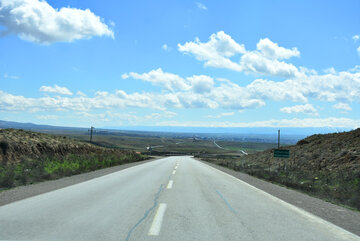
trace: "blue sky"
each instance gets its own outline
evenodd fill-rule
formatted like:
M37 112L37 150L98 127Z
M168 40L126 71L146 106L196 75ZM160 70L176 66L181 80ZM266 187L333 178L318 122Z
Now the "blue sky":
M70 1L0 0L0 119L5 120L69 126L191 126L214 127L340 127L353 128L360 127L360 28L359 1L295 1L115 1L77 0Z

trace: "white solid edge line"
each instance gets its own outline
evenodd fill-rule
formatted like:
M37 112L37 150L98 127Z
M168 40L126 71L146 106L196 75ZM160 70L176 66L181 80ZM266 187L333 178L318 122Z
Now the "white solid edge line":
M205 166L209 167L214 170L222 174L230 177L249 187L262 194L266 196L274 201L279 203L287 208L288 208L296 212L311 221L326 225L336 234L341 235L341 237L345 240L355 240L359 241L360 237L355 234L348 231L336 225L321 218L302 209L284 201L268 193L249 184L233 176L215 168L209 165L207 165L199 161L198 162ZM338 233L341 232L342 234Z
M169 180L167 187L167 189L171 189L173 185L173 180Z
M176 170L175 170L171 173L174 174L176 173Z
M162 224L163 218L164 215L167 207L167 204L165 203L160 203L155 216L152 224L149 231L148 235L154 236L158 236L160 232Z

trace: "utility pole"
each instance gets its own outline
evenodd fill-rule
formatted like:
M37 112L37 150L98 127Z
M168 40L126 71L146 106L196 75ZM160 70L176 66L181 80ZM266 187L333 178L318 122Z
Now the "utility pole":
M278 150L280 147L280 128L278 131Z
M92 143L92 139L93 133L95 133L96 132L94 127L92 125L90 130L87 131L90 131L90 143Z

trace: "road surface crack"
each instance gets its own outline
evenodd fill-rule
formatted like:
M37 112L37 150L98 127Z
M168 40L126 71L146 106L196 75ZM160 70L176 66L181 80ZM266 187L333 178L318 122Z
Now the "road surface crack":
M149 215L153 209L154 210L157 206L158 204L158 200L160 196L160 195L164 188L164 184L161 184L158 191L155 195L154 197L154 201L153 206L148 209L144 214L144 215L129 231L125 240L125 241L129 241L132 233ZM170 180L170 175L169 178Z

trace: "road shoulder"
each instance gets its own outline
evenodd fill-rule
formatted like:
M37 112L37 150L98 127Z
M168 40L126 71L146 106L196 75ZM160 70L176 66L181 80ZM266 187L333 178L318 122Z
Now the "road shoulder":
M239 172L211 163L199 160L203 163L213 167L217 169L241 180L280 199L286 202L304 210L336 225L359 236L360 236L360 212L355 211L339 206L333 204L297 191L268 182L254 177L244 173Z

